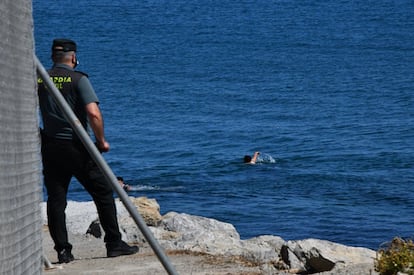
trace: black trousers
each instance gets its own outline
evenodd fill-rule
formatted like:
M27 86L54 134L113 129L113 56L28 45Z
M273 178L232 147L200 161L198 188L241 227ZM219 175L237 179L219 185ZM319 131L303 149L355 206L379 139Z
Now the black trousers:
M47 210L49 230L52 238L55 244L55 250L60 251L63 249L72 249L72 245L69 243L66 222L65 211L67 204L67 194L70 181L73 175L81 183L91 196L97 208L99 218L102 226L105 232L104 242L117 242L121 240L113 195L113 190L103 174L92 159L84 147L80 142L74 142L65 140L53 139L42 136L42 154L44 183L47 190Z

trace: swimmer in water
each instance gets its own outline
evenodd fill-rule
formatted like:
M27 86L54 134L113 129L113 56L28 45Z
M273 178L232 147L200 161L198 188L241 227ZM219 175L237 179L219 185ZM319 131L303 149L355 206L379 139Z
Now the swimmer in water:
M117 179L122 188L127 192L131 190L131 187L127 184L125 183L123 178L121 177L117 177Z
M253 156L254 157L248 156L250 155L245 155L244 158L244 163L249 164L256 164L257 159L260 154L260 152L255 152Z

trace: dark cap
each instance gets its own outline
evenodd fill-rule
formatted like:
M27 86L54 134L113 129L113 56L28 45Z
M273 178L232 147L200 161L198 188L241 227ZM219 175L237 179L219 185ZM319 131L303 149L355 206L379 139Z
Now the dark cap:
M54 41L53 39L52 51L61 51L65 52L72 51L76 51L76 43L73 41L69 39L55 39Z

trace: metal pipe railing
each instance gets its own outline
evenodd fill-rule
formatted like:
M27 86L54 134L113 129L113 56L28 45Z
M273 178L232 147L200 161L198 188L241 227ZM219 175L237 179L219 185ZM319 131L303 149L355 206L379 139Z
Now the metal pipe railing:
M91 156L95 161L120 198L126 208L134 220L147 241L150 245L169 275L174 275L178 274L166 255L141 216L131 201L126 193L119 184L116 177L95 145L77 117L69 106L64 98L51 80L47 72L35 54L34 59L37 71L39 75L43 80L49 91L75 132L79 137Z

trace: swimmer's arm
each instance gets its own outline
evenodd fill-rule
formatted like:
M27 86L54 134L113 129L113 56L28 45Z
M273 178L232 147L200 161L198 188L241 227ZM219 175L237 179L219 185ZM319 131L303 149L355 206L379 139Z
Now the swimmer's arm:
M251 161L250 162L251 164L255 164L259 155L260 155L260 152L255 152Z

